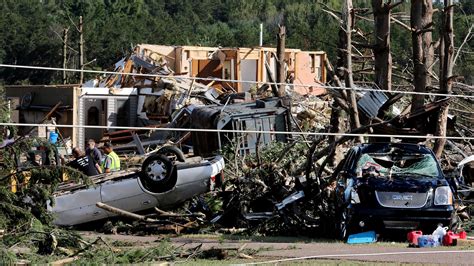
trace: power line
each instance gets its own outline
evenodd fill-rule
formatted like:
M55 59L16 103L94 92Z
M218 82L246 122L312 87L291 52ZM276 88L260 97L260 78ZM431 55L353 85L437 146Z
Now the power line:
M315 87L338 90L353 90L367 92L386 92L413 95L435 96L442 97L467 98L474 99L474 95L449 94L426 92L405 91L395 90L388 91L380 89L364 88L358 87L354 88L344 87L330 86L317 83L309 84L296 84L288 83L266 82L237 80L233 79L209 78L181 76L174 76L158 74L132 73L126 73L111 71L91 70L87 70L63 68L18 65L0 64L0 67L10 68L31 69L36 70L59 71L77 72L99 74L122 75L129 76L152 77L156 77L174 79L185 79L197 81L211 81L226 82L237 83L260 84L266 84L302 87Z
M206 129L184 128L161 128L139 127L115 126L103 126L81 125L62 125L56 124L55 127L62 128L81 128L92 129L135 130L165 131L174 132L199 132L222 133L237 133L260 134L274 134L316 136L341 136L360 137L358 136L367 137L381 137L388 138L388 137L416 139L420 138L437 139L467 140L474 140L474 137L443 136L412 135L379 134L349 133L311 132L280 131L250 130L238 130L216 129ZM48 124L24 123L0 123L0 126L24 126L29 127L44 126L48 126Z

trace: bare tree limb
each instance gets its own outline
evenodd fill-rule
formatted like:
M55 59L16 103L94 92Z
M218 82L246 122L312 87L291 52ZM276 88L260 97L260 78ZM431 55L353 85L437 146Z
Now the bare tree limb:
M456 65L456 61L461 51L463 46L471 39L472 35L472 31L474 27L474 23L469 29L468 32L465 37L463 41L459 47L457 52L453 60L453 65Z
M393 9L399 5L404 3L404 0L401 1L393 4L389 4L390 2L389 0L389 2L387 6L387 7L389 10Z
M401 26L409 31L414 31L414 29L409 26L401 21L397 19L392 16L390 19L397 24Z
M342 23L342 20L338 17L340 16L338 16L334 13L328 10L324 9L322 9L322 10L334 18L339 22Z

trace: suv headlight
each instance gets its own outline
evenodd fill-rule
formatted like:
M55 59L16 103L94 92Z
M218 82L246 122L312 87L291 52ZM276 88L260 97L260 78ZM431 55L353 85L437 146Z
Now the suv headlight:
M434 199L434 204L437 205L452 205L453 203L453 195L451 190L449 186L441 186L443 187L438 187L435 192Z

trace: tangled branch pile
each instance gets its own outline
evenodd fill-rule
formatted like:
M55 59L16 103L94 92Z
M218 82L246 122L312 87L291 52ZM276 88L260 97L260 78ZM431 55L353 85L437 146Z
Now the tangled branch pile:
M225 152L229 161L226 166L227 177L227 189L223 197L223 213L219 222L226 227L232 227L247 228L246 233L270 235L302 235L310 232L315 236L333 232L334 216L334 209L331 190L332 183L329 177L317 177L312 170L309 176L305 174L307 166L308 145L304 142L296 141L288 144L280 143L272 143L254 155L242 156L234 152L236 147L228 146ZM299 201L279 209L275 207L290 195L299 191L304 191L306 197L304 201ZM323 146L322 141L318 141Z

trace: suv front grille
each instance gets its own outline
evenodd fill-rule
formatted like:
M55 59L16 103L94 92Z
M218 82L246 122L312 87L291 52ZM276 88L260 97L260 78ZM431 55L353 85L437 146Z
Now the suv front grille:
M414 193L406 192L402 193L398 192L386 192L376 191L375 193L378 202L381 206L391 208L420 208L426 205L428 198L428 193Z

